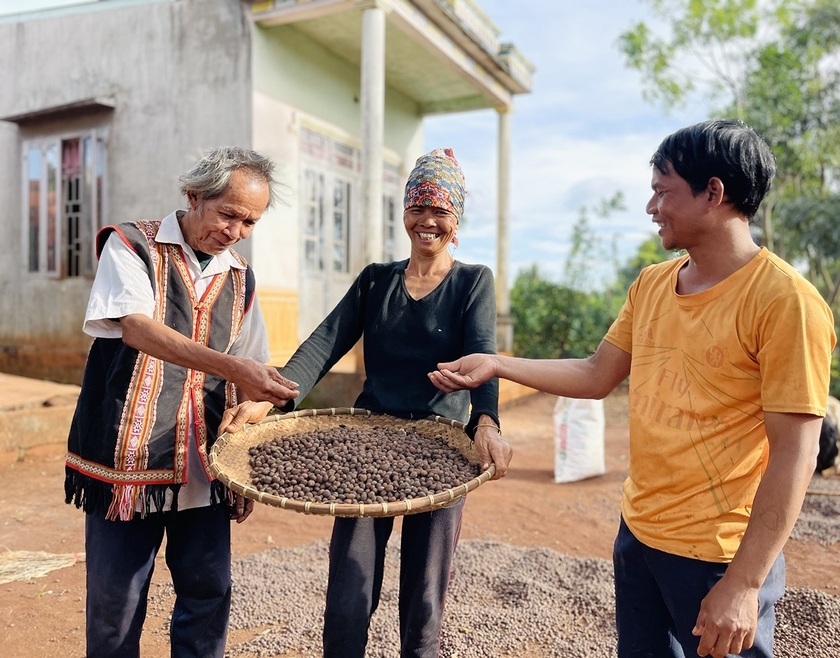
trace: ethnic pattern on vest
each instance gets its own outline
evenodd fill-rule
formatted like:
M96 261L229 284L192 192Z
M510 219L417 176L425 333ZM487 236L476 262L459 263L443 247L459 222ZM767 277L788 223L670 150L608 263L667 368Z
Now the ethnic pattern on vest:
M131 371L113 440L113 467L70 453L67 460L68 467L88 477L112 485L106 517L113 520L130 520L138 510L142 516L149 512L151 501L160 510L162 490L169 487L176 494L172 508L177 506L177 489L187 480L187 459L191 418L198 452L204 470L210 478L207 456L208 443L215 441L215 432L207 433L208 424L219 423L223 410L235 404L234 387L218 377L172 364L135 350L136 358L125 364ZM247 307L247 272L236 268L215 275L199 300L183 249L179 245L155 242L160 221L141 221L126 225L121 235L147 264L155 298L154 318L198 343L220 352L227 352L240 332ZM77 506L79 502L79 481L75 479ZM94 486L92 482L81 482L82 488ZM243 259L235 254L238 261L247 267Z

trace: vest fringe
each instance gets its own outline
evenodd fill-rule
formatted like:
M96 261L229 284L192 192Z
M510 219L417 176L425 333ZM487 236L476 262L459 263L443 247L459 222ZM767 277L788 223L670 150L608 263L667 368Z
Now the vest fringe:
M163 509L168 491L172 492L171 511L176 512L178 508L178 496L182 485L114 485L85 475L74 469L65 467L65 502L82 509L86 513L105 513L105 517L110 520L130 520L137 516L144 518ZM211 499L213 504L217 504L218 494L213 493Z
M138 506L138 499L141 493L142 485L113 485L113 497L111 505L105 517L110 520L120 520L127 521L133 519ZM139 510L142 518L148 510L142 503Z
M108 483L87 476L69 467L65 467L65 503L74 504L76 508L80 508L86 513L94 513L106 509L109 505L113 495L112 486Z
M210 482L211 496L211 505L231 505L233 498L233 494L220 480L214 480Z

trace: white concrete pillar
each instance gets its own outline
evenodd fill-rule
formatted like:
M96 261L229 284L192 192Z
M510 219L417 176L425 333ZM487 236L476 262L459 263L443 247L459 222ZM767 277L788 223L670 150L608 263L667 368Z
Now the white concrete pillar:
M362 18L361 73L360 103L361 107L361 146L362 176L361 208L364 231L364 264L383 261L383 209L382 200L385 80L385 9L375 5L364 8Z
M498 203L497 236L496 293L497 317L497 350L501 352L512 353L513 347L513 326L510 314L509 277L509 230L510 208L511 139L512 106L499 110L498 158Z

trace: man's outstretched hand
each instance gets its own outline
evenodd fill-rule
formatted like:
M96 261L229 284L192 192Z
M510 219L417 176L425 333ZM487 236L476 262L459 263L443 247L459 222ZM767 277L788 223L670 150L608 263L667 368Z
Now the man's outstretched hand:
M438 370L428 374L431 381L437 388L447 393L467 389L473 389L496 376L496 367L497 363L494 355L477 353L468 355L455 361L438 364Z

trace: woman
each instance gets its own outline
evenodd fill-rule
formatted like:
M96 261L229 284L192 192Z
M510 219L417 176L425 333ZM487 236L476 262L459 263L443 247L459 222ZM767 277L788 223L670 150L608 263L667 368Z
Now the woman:
M333 311L293 355L281 373L299 384L300 400L363 335L366 380L355 406L406 418L439 415L467 422L466 432L474 437L484 468L496 463L496 478L504 476L512 450L499 432L497 409L498 383L495 379L474 390L447 395L437 390L426 375L442 363L472 352L495 353L495 299L492 273L484 266L458 263L447 248L455 241L464 201L464 177L450 149L439 149L419 158L407 182L404 201L404 223L411 242L411 256L407 261L368 265ZM324 631L325 657L364 658L369 620L379 601L386 544L393 528L393 518L337 518L332 533ZM402 656L430 658L438 656L441 616L464 504L464 497L443 509L403 517L399 607ZM241 414L227 429L236 429L244 421ZM284 410L292 410L297 402L291 399Z

